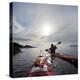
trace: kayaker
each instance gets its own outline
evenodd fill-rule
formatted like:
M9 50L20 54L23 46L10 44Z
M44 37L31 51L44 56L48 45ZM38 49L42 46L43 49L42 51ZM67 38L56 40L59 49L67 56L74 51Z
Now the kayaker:
M56 45L52 44L51 43L51 47L49 48L51 56L51 61L52 63L55 57L55 52L57 48Z

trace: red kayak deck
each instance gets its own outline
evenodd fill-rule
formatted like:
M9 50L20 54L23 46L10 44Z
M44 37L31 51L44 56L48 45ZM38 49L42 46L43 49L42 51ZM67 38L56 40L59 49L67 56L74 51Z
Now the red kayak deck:
M32 72L29 76L29 77L38 76L50 76L55 74L51 71L39 71L37 72Z
M36 64L36 62L34 63L30 71L29 70L30 74L29 72L29 77L40 76L48 76L55 75L55 71L53 71L52 65L48 64L47 60L45 58L43 61L43 64L47 66L47 71L42 70L36 71L38 72L34 71L32 73L32 69ZM42 64L38 63L38 67L41 67L41 65ZM41 57L40 55L39 57ZM36 68L36 67L35 66L35 68ZM44 68L44 67L43 66L43 68Z

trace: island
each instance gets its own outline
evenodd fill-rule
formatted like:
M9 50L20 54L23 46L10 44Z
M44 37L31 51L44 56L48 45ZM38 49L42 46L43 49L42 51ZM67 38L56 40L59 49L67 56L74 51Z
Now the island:
M25 45L24 48L37 48L29 45Z
M15 55L23 51L20 50L23 48L36 48L36 47L29 45L25 45L25 46L15 42L10 42L10 53L13 55Z

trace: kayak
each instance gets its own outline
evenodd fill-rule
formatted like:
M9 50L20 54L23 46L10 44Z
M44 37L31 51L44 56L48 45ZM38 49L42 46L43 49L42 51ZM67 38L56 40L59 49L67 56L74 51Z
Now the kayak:
M46 56L48 57L42 56L38 56L36 60L34 62L30 70L29 71L29 77L40 76L50 76L55 74L54 70L53 72L52 64L50 58L51 57Z

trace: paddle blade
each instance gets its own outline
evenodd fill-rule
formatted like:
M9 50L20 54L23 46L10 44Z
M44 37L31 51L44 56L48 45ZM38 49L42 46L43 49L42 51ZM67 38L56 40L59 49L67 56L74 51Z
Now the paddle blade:
M56 44L61 44L63 42L59 42Z
M45 51L48 51L48 49L45 49Z

